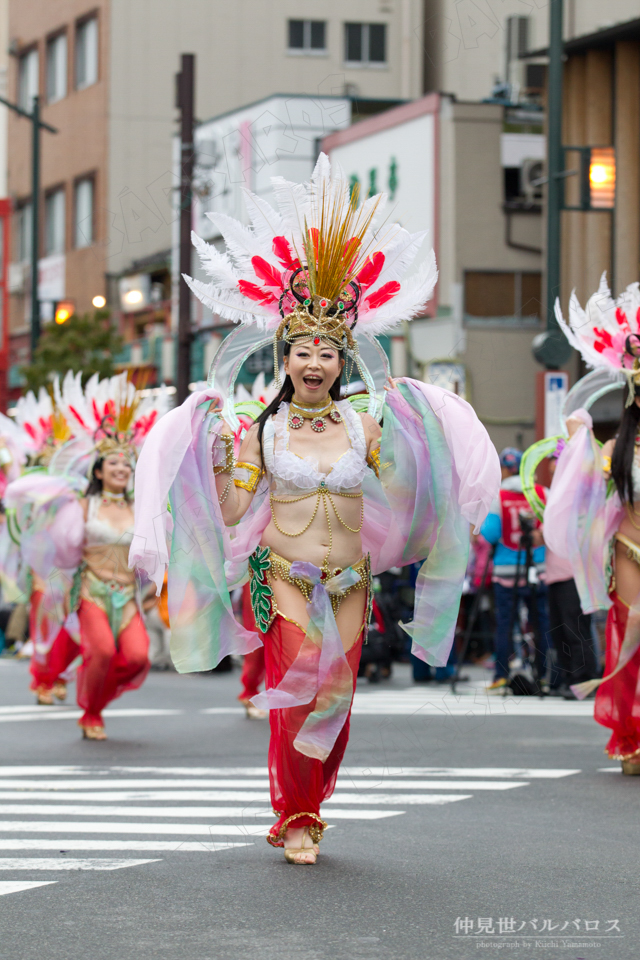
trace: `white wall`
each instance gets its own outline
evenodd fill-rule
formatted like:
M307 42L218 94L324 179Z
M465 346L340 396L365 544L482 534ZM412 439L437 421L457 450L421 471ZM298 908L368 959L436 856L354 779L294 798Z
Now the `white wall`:
M322 138L332 132L349 126L351 118L351 101L345 98L273 97L200 126L196 133L198 162L195 177L197 196L195 204L194 230L202 237L209 240L220 235L205 212L219 212L243 221L247 220L243 189L249 189L273 205L272 177L281 176L294 182L302 182L310 178L317 155L317 145Z
M331 159L340 163L348 177L357 175L364 196L368 193L369 177L371 169L377 170L377 192L389 192L389 178L392 162L396 165L397 186L394 198L389 200L385 213L391 223L397 222L411 232L427 231L419 260L435 245L435 120L433 114L425 114L417 118L334 148L331 152Z
M111 0L110 45L110 124L108 213L115 239L105 267L112 274L128 268L131 262L170 248L172 212L170 196L172 185L171 139L176 130L174 99L174 77L182 51L196 54L196 116L202 121L278 93L307 93L313 96L350 94L379 98L419 97L422 89L422 0L323 0L321 6L311 0L158 0ZM382 66L354 68L344 66L343 23L353 21L386 23L388 27L388 62ZM295 56L287 52L287 19L325 19L328 24L328 47L326 56ZM136 202L135 216L126 208Z

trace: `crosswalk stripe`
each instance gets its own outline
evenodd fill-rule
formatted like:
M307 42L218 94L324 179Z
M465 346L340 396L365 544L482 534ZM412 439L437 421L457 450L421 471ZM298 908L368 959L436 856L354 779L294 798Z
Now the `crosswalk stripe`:
M74 858L0 858L0 871L34 871L38 870L47 871L111 871L162 861L158 859L135 859L89 858L80 859Z
M67 793L63 791L30 790L25 792L13 791L0 791L0 799L5 800L23 799L28 801L43 799L119 803L136 801L209 802L245 802L269 803L270 799L269 791L147 791L81 792ZM343 802L374 805L380 802L380 794L368 791L356 794L348 794L352 799ZM430 789L461 790L477 789L475 783L467 782L465 787L453 781L435 781ZM347 795L338 791L332 799L336 802ZM526 785L521 783L509 784L509 789ZM401 803L400 795L388 802ZM402 796L416 796L403 794Z
M189 807L137 807L129 805L120 807L64 804L0 804L0 815L28 815L45 816L58 815L76 816L139 817L180 818L185 819L193 817L212 818L259 818L274 819L273 811L269 808L260 809L248 807L203 807L199 806ZM397 815L404 811L380 811L376 810L336 811L332 810L331 816L343 819L379 819Z
M253 841L247 843L231 842L213 842L199 841L195 842L177 841L142 841L87 839L58 839L22 838L8 839L0 838L0 850L53 850L60 852L61 848L65 851L109 851L150 852L216 852L228 849L253 845Z
M341 772L342 778L357 777L381 777L398 776L415 777L428 776L498 778L538 779L556 779L580 773L581 769L505 768L490 768L416 767L373 767L369 768L355 767L342 767Z
M30 889L53 884L59 881L0 881L0 896L23 891Z
M21 712L13 714L0 714L0 723L36 721L41 720L64 720L79 719L82 715L82 711L75 709L54 708L49 710L38 707L35 707L28 712ZM128 708L122 709L105 710L103 715L107 718L159 717L174 716L182 714L183 710L163 709Z
M184 824L144 823L84 822L80 823L72 821L0 821L0 834L9 833L66 833L141 834L157 835L166 834L214 836L264 836L264 826L228 824Z
M89 789L99 791L117 788L156 790L175 790L184 787L201 791L207 790L216 793L227 792L229 788L268 790L269 786L268 779L262 780L239 779L219 780L120 780L116 778L107 780L57 781L46 783L36 780L16 780L0 781L0 790L35 790L55 793L61 790L73 791ZM512 789L523 784L512 781L488 780L475 780L471 781L452 779L445 783L446 789L466 789L487 790L505 790ZM418 781L383 780L382 784L385 789L441 789L443 781L427 779ZM367 782L357 785L370 788L376 785ZM217 799L244 799L239 797L221 796Z
M338 779L346 777L423 776L435 775L456 777L517 778L529 779L548 778L552 779L581 773L581 769L508 768L487 767L483 768L423 767L348 767L341 767ZM170 774L193 778L211 776L219 776L268 777L268 767L227 768L221 767L201 767L197 768L175 767L152 767L114 766L110 770L122 773L141 773ZM0 766L0 779L4 776L4 768ZM25 768L25 775L29 775L29 769ZM52 768L52 773L56 772L58 768ZM47 772L46 768L42 768L43 773ZM64 768L60 768L60 772L64 773ZM8 769L21 770L17 767Z

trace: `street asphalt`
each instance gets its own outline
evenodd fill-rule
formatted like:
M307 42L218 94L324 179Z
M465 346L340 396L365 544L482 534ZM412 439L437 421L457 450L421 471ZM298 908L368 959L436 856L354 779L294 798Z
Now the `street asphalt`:
M72 702L53 708L35 708L26 663L0 658L0 960L465 960L483 955L537 958L636 960L640 952L638 837L640 778L626 778L603 753L607 733L588 716L590 706L533 700L486 701L479 680L456 699L437 686L412 686L407 666L396 667L393 680L377 686L359 683L350 742L334 800L322 810L329 823L316 867L293 867L263 839L270 824L266 764L269 723L248 721L237 705L238 673L192 677L153 671L142 688L113 703L106 743L81 741Z

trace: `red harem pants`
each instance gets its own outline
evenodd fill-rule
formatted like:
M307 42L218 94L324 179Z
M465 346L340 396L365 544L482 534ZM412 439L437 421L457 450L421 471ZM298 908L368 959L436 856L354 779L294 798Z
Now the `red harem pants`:
M107 704L127 690L140 688L149 670L148 651L149 639L142 619L138 611L115 640L113 636L106 613L93 602L82 599L78 611L80 626L82 662L77 674L77 701L85 713L78 723L83 726L103 726L102 713Z
M30 665L30 671L32 678L30 689L35 691L42 686L49 691L80 652L80 648L63 626L61 628L48 652L44 655L34 652ZM34 590L31 596L29 618L30 636L33 640L36 633L36 621L43 595L41 590ZM42 628L46 631L46 623Z
M258 694L260 686L263 682L265 677L265 660L264 645L249 653L244 655L242 672L240 680L242 687L241 692L238 698L241 702L247 701ZM242 612L243 624L246 629L257 631L251 603L250 590L250 584L246 583L243 588L242 599Z
M306 705L269 711L270 729L271 734L268 757L271 799L272 806L278 818L266 839L274 846L284 847L284 835L289 824L297 828L322 825L320 814L320 804L333 794L337 776L348 742L350 723L350 712L329 756L325 762L305 756L294 748L293 743L306 718L315 708L315 700ZM264 638L267 689L277 686L296 657L306 634L296 625L278 615ZM362 630L357 641L345 654L353 675L353 687L354 693L362 644Z
M604 751L613 759L629 759L640 752L640 690L639 685L640 663L640 648L625 667L615 676L600 685L596 695L594 715L597 722L610 729L612 733ZM614 670L618 660L619 653L624 637L628 615L628 608L614 591L610 594L613 604L608 613L605 632L606 644L605 675Z

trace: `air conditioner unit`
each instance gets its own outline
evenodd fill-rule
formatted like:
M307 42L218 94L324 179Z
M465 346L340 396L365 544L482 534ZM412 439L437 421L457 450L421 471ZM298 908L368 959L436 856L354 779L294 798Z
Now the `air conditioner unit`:
M521 163L520 170L520 183L521 193L529 203L534 204L542 199L542 183L538 182L544 177L544 161L539 158L524 158Z

